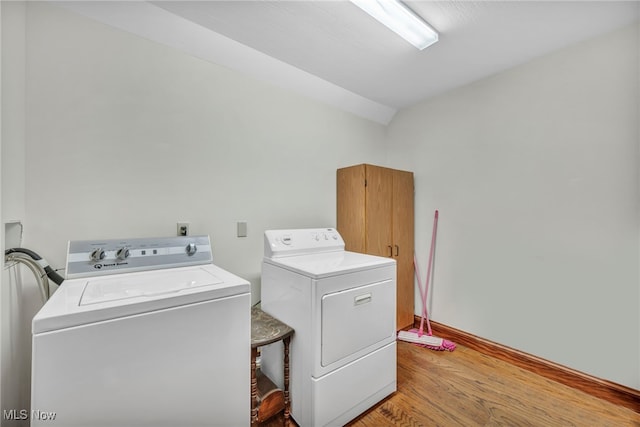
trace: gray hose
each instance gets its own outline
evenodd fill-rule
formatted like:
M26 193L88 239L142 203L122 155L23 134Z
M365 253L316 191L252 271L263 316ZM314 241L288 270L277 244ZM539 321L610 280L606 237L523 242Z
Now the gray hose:
M37 262L43 269L46 275L54 282L59 285L65 280L53 270L46 261L35 252L31 250L24 248L17 248L5 249L5 256L16 253L19 253L27 255L33 260Z
M65 280L51 268L47 262L35 252L25 248L13 248L5 250L5 262L9 261L26 265L31 271L36 278L39 289L44 303L49 299L50 295L49 279L50 279L59 285Z
M12 262L26 265L31 271L35 277L43 302L46 303L50 296L50 291L49 284L46 273L42 267L28 255L16 252L5 256L5 262Z

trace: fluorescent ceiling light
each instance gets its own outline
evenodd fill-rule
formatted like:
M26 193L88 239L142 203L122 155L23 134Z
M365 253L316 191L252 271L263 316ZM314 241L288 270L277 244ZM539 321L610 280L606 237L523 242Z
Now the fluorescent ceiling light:
M438 33L410 9L398 0L349 0L377 20L402 37L417 48L422 50L434 43L438 41Z

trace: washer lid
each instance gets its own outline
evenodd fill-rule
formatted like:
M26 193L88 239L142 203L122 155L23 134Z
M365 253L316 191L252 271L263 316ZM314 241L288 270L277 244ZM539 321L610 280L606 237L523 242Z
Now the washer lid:
M140 276L121 275L87 279L80 301L79 306L143 297L167 296L195 288L211 285L220 285L223 281L204 269L195 269L186 274L182 271L169 270L165 271L153 271Z
M360 271L372 268L381 267L396 264L394 259L346 251L338 251L305 255L293 256L278 258L265 258L264 262L280 266L315 279L352 272Z
M237 295L250 293L250 286L248 282L214 265L209 265L159 270L66 280L62 284L33 319L32 330L34 334L78 326L192 304Z

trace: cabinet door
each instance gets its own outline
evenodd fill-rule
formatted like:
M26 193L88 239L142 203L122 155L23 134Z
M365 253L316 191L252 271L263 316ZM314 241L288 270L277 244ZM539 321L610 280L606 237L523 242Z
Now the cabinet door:
M366 253L381 256L388 257L392 256L392 225L393 181L393 170L386 168L366 165L366 192L365 209L366 213L365 222Z
M365 183L366 179L365 172L365 164L338 169L337 173L337 229L345 242L345 250L355 252L366 253L365 224L365 219L366 215L365 210Z
M414 324L414 268L413 264L414 244L414 186L413 173L409 172L393 170L393 255L397 262L397 325L398 329Z

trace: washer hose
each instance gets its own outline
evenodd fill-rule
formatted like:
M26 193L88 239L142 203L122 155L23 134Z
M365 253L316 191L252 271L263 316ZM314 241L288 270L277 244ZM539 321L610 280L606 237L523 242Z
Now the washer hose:
M47 277L59 286L65 279L49 266L48 262L41 257L35 252L25 248L11 248L6 250L5 251L5 257L9 256L13 254L19 253L27 255L32 259L37 262L44 271Z

